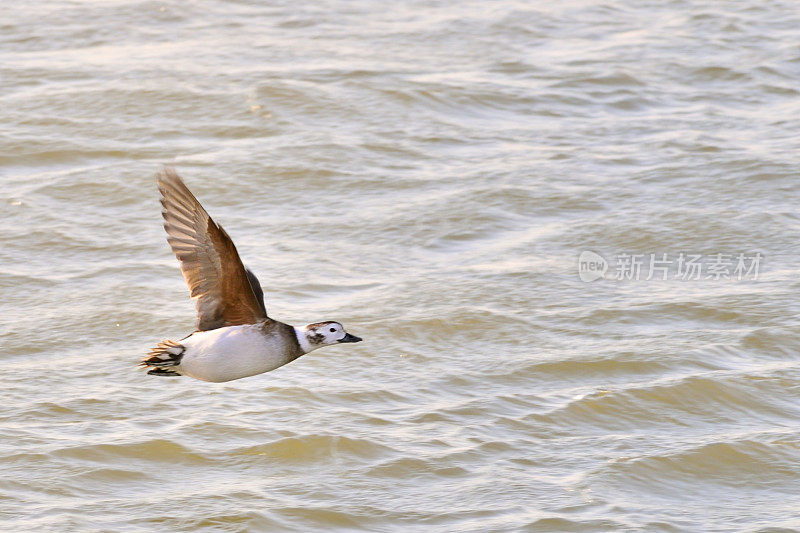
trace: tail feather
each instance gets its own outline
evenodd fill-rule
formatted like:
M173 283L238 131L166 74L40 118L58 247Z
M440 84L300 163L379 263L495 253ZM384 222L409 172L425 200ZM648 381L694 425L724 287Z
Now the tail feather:
M149 375L153 375L169 377L178 377L182 375L174 371L160 368L153 368L146 373Z
M151 350L143 360L139 364L139 366L148 367L153 367L147 374L160 375L181 375L170 368L179 365L185 350L184 346L172 340L164 340Z

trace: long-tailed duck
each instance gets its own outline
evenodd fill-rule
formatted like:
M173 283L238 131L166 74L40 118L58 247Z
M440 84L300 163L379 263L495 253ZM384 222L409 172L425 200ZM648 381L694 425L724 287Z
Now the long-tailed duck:
M326 345L358 342L362 339L346 332L340 323L332 321L319 322L299 327L288 325L268 317L260 285L254 274L243 266L233 242L223 228L214 222L174 170L166 168L157 175L168 242L180 263L180 267L198 311L197 331L179 341L163 340L139 364L149 369L148 374L162 376L188 376L209 382L224 382L267 372L286 364L307 353Z

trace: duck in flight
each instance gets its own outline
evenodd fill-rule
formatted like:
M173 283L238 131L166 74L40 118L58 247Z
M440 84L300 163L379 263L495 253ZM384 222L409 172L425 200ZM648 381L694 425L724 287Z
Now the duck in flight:
M224 382L267 372L286 364L309 352L326 345L359 342L363 339L346 332L340 323L332 321L319 322L297 327L268 318L260 285L255 275L243 266L233 242L223 228L214 222L174 170L167 168L158 173L158 185L169 244L180 263L181 270L195 302L198 315L197 331L179 341L163 340L140 363L151 376L187 376L208 382Z

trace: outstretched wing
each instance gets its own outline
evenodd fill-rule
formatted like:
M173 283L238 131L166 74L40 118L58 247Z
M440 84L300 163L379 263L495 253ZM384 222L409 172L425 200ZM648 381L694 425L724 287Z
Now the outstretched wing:
M163 215L169 244L179 261L185 280L196 303L198 315L198 330L203 331L229 326L254 323L267 318L261 289L255 276L244 268L234 245L224 229L215 223L173 169L166 168L158 174L158 186L162 197Z
M246 268L246 273L251 286L259 304L260 308L266 318L267 315L264 299L263 291L259 281L255 275L251 270Z

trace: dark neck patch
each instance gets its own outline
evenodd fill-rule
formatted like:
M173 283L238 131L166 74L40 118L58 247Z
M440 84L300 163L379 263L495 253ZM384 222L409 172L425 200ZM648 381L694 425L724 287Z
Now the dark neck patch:
M286 353L288 357L288 361L291 361L306 353L299 344L294 327L287 324L269 319L266 319L261 326L262 333L266 336L276 336L282 339L286 346Z

